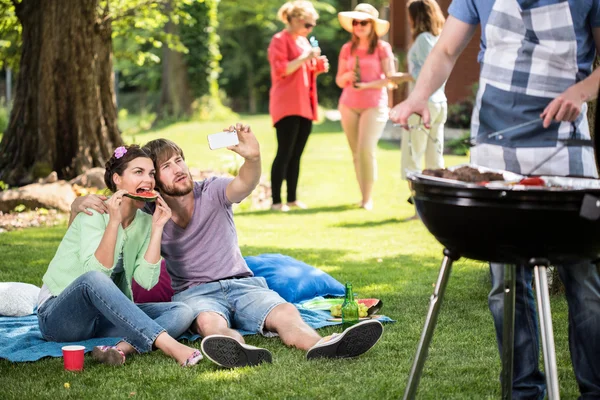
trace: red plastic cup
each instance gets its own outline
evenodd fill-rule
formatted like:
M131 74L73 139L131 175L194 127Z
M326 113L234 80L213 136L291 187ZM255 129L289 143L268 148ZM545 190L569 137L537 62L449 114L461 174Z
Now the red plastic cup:
M63 346L62 348L64 365L64 369L70 371L79 371L83 370L84 360L84 355L85 347L80 345L71 345L67 346Z
M324 59L323 59L319 57L319 58L316 59L316 67L318 71L324 71Z

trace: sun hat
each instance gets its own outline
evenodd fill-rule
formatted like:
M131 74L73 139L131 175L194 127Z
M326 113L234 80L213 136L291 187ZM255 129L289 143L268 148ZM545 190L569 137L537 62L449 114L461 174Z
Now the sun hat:
M349 32L353 32L352 20L373 20L375 32L378 37L385 35L389 29L390 25L388 21L379 18L379 13L377 9L371 5L366 3L360 3L355 7L354 11L340 12L338 14L338 18L341 26Z

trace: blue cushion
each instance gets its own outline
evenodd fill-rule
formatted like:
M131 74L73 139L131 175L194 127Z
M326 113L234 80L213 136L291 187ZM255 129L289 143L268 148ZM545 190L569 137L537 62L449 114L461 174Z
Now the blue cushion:
M325 272L291 257L279 254L261 254L263 255L245 257L248 266L256 276L264 277L267 283L268 287L276 292L287 301L291 303L298 303L319 296L344 296L345 292L344 286L338 281Z

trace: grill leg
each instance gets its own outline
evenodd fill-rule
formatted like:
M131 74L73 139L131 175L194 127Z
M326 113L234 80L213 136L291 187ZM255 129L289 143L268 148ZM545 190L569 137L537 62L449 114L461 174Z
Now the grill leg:
M431 297L428 311L425 323L417 349L417 351L412 366L404 396L404 400L415 399L416 394L429 347L437 321L438 316L449 277L451 271L452 263L460 257L447 249L444 249L444 255L434 291Z
M515 307L516 265L505 264L504 267L504 301L502 352L502 400L512 400L512 395L513 364L514 354L514 325Z
M547 264L535 264L534 270L538 310L543 350L544 362L548 395L549 400L560 400L554 340L550 306L547 277Z

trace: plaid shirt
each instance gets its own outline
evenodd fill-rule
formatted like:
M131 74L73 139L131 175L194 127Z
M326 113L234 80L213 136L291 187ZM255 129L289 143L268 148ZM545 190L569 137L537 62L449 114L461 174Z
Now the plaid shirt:
M551 101L585 76L580 73L577 61L577 39L569 2L557 0L496 0L485 25L486 46L481 59L481 68L479 88L472 117L471 136L478 144L471 151L471 162L478 165L508 170L516 173L540 175L569 175L597 177L593 147L572 146L565 147L561 139L590 139L589 128L586 116L587 107L584 103L581 115L573 122L556 122L544 130L539 115ZM536 120L537 121L493 137L489 134ZM589 25L589 36L592 41L592 27Z

